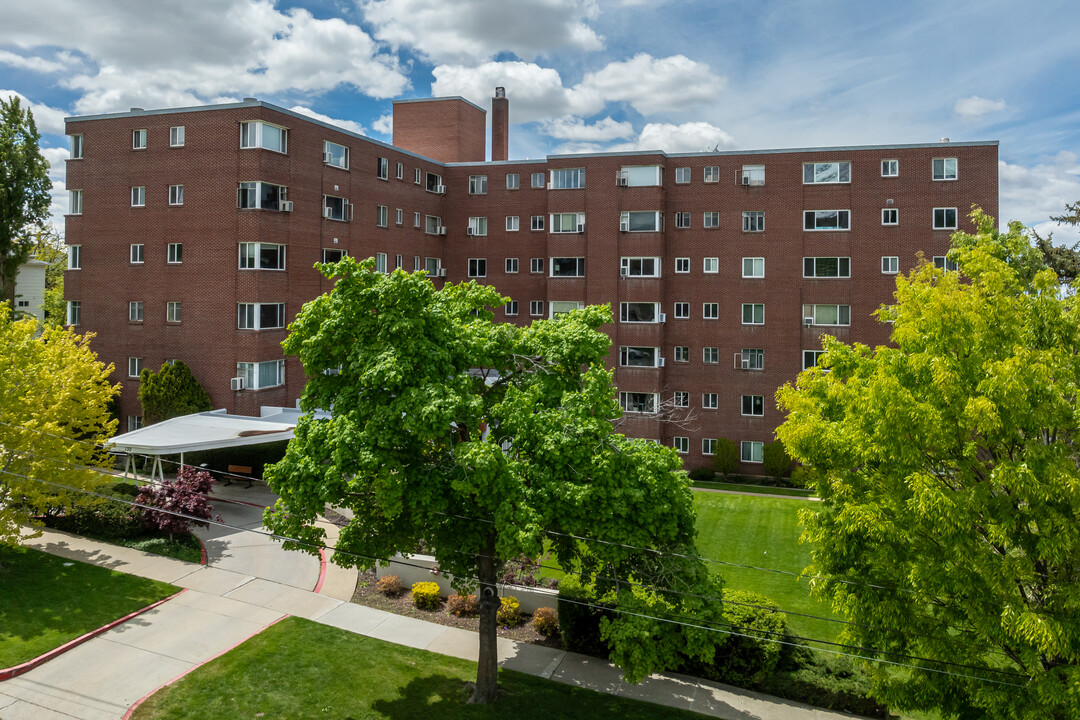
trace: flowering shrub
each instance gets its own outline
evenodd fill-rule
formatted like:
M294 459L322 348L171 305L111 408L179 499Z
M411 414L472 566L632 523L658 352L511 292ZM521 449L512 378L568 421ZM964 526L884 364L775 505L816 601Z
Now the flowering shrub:
M417 608L429 610L437 610L441 601L439 584L432 582L417 582L412 587L412 597L414 604Z
M498 623L507 627L514 627L520 624L521 619L520 614L520 609L518 600L512 596L501 598L500 608L497 612L497 619Z
M479 611L479 607L476 594L471 594L467 595L451 594L447 599L447 613L460 617L475 617Z
M559 632L559 627L557 613L554 608L546 607L542 607L537 609L533 616L532 623L535 630L541 635L545 637L551 637L555 635Z
M404 587L401 582L400 577L395 575L387 575L378 579L376 583L376 589L381 593L390 597L396 597L404 592Z

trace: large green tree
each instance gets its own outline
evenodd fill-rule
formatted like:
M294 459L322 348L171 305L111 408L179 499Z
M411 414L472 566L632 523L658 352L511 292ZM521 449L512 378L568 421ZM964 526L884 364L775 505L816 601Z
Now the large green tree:
M813 589L855 622L844 633L853 644L882 651L879 658L923 668L876 667L876 691L887 703L907 709L938 708L949 718L1080 718L1080 464L1077 393L1080 382L1080 299L1060 294L1056 275L1042 268L1019 223L1000 233L989 218L976 211L976 235L956 234L950 254L960 271L944 273L925 263L897 281L896 304L879 311L892 325L891 346L873 349L826 338L824 368L809 369L777 392L781 407L790 414L776 432L795 459L810 466L821 504L803 512L806 539L813 543Z
M113 368L98 361L89 346L90 335L79 336L68 330L47 326L37 338L37 322L31 318L12 322L10 308L0 304L0 546L19 543L20 527L57 504L63 504L69 493L38 481L42 480L77 487L89 487L101 481L99 473L84 466L109 466L109 455L96 447L116 432L116 421L109 418L106 404L120 389L107 381Z
M15 276L19 266L28 258L34 243L34 230L40 228L47 218L50 201L51 182L48 176L49 163L41 154L39 148L40 137L30 109L23 108L18 95L0 100L0 301L13 299Z
M164 363L156 374L146 368L141 372L138 396L142 406L144 423L151 424L175 417L212 410L212 406L209 396L186 364L179 360L172 363Z
M267 482L282 497L264 518L274 532L312 543L323 542L324 532L314 522L328 503L351 508L356 517L341 531L335 561L367 567L396 553L414 553L421 544L438 559L439 567L462 580L477 579L480 590L480 652L474 702L491 702L497 690L496 637L497 579L504 560L541 554L547 541L562 566L579 568L605 589L628 580L667 588L674 577L703 580L699 565L640 551L633 547L693 551L694 519L691 495L679 458L671 448L623 437L612 424L621 415L605 360L611 340L597 328L611 320L608 307L591 307L522 327L494 322L492 309L507 302L493 288L469 283L436 288L420 273L378 273L370 259L359 265L349 258L321 269L337 279L332 291L303 306L283 346L288 355L298 355L309 378L301 399L302 416L284 459L266 470ZM639 675L674 653L620 656ZM611 543L589 543L588 552L572 535L602 538ZM645 648L651 640L638 635L626 643ZM317 409L331 411L328 419L315 416ZM630 601L631 585L619 587Z

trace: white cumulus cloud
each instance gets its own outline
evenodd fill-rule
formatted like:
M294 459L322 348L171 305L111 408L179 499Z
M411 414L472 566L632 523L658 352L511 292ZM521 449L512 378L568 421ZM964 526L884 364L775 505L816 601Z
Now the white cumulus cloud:
M572 91L576 104L590 107L610 102L625 102L644 115L673 111L680 111L695 105L715 101L725 83L724 79L713 74L708 66L680 55L657 59L646 53L641 53L626 61L614 62L597 71L588 73Z
M1006 107L1006 103L1003 99L991 100L977 96L970 96L972 97L962 98L957 100L954 107L955 114L965 119L978 119L989 113L1003 111Z
M1028 167L999 160L1000 210L1000 225L1012 220L1018 220L1029 226L1034 226L1043 236L1053 231L1055 241L1072 243L1080 240L1080 228L1056 225L1049 220L1050 216L1064 215L1066 204L1080 201L1080 160L1075 153L1063 151L1047 161Z
M393 116L391 113L387 113L376 119L372 124L372 129L376 132L388 136L392 136L393 130Z
M722 150L734 149L737 145L733 137L726 131L707 122L695 121L681 124L651 123L645 125L637 139L633 142L613 146L608 150L619 151L646 150L661 150L668 153L691 152L701 152L715 149Z
M39 133L46 134L58 134L63 135L65 131L64 117L68 114L59 109L53 108L41 103L32 102L23 94L13 90L0 89L0 98L8 99L14 96L19 98L23 106L30 108Z
M635 134L633 126L630 122L622 121L616 121L609 117L604 118L592 124L586 124L581 118L573 117L568 117L545 122L542 128L544 134L557 139L578 142L600 142L631 137Z
M366 135L366 129L360 124L351 120L336 119L303 106L293 106L289 110L322 122L359 134Z

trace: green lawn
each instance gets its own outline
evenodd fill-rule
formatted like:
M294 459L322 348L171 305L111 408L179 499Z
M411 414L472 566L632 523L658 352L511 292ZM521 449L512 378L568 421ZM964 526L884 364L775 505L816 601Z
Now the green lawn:
M26 548L0 548L0 669L21 664L86 633L176 592L180 589L165 583L128 575Z
M805 489L781 487L712 481L700 481L692 483L694 489L710 489L731 491L804 498L814 496L813 491Z
M332 718L358 720L369 718L411 718L446 720L481 718L522 720L576 717L639 720L701 717L688 712L620 698L505 670L499 672L502 694L496 703L487 706L465 704L471 691L464 683L475 679L475 663L379 641L291 616L152 696L133 715L134 720L169 720L213 718Z
M699 552L705 557L754 566L797 572L803 571L810 563L810 547L798 542L801 531L798 521L798 510L812 506L812 502L789 498L769 498L705 492L694 492ZM786 610L834 618L828 603L810 598L808 581L781 574L721 565L711 566L724 577L728 588L751 590L765 594ZM837 623L788 615L789 624L794 634L829 640L834 639L843 626Z

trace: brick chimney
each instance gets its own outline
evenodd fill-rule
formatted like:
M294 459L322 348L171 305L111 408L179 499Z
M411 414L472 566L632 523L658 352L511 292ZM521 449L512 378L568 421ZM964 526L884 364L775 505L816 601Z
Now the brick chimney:
M509 128L509 109L504 87L496 87L494 96L491 102L491 120L492 124L491 139L491 161L504 161L508 159Z

